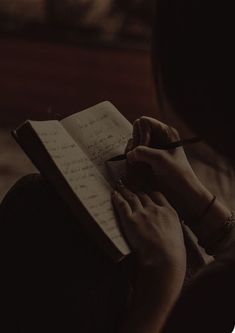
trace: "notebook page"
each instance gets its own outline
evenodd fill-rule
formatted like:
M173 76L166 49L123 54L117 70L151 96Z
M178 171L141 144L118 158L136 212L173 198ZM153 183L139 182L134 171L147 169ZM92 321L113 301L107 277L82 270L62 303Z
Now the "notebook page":
M102 175L108 180L109 176L106 168L105 161L113 157L124 153L125 148L128 141L132 136L132 124L109 102L104 102L90 108L63 119L61 122L66 129L75 141L84 151L90 159L96 166Z
M84 153L82 149L78 147L74 141L59 122L51 121L38 122L32 121L30 123L34 130L49 153L54 162L70 186L72 190L78 197L100 227L122 253L125 254L129 253L129 249L119 230L111 200L111 187L98 171L94 165Z

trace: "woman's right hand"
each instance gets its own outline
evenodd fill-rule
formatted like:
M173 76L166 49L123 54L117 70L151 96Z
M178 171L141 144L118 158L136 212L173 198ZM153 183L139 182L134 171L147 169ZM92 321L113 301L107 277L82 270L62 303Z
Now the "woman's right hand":
M131 191L123 185L119 185L117 189L112 196L114 207L120 218L121 228L133 250L137 253L140 260L141 266L154 268L156 265L158 271L167 268L163 265L170 265L178 271L177 275L181 271L184 276L186 264L186 254L182 229L177 213L164 196L159 192L153 192L148 194L139 192L135 193Z
M118 215L121 228L137 258L139 265L136 266L135 282L128 313L122 326L120 332L139 332L143 333L148 332L160 332L181 291L185 275L186 267L186 253L183 234L180 221L176 212L161 193L157 192L153 192L149 194L139 192L135 193L124 186L118 186L118 191L114 192L112 196L114 207Z
M132 164L136 162L144 162L151 166L155 179L153 180L159 188L157 189L164 193L168 199L175 208L180 213L183 218L188 217L198 217L211 200L212 195L202 184L194 172L187 158L183 147L179 147L174 149L168 150L156 149L154 146L161 145L180 140L177 130L153 118L147 117L142 117L134 122L133 129L133 138L128 144L126 149L128 162Z

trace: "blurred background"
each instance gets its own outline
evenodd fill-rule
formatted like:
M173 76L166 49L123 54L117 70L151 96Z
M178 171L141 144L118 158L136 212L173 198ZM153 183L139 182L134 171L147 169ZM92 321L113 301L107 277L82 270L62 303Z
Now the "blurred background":
M155 105L150 62L150 50L151 26L154 0L0 0L0 150L0 199L17 178L34 170L31 164L11 137L10 131L26 119L57 119L86 108L104 100L109 100L132 122L141 115L156 115L157 110Z
M151 24L153 17L154 0L0 0L0 165L0 200L11 186L19 177L35 170L30 162L11 137L11 130L27 119L57 119L79 111L105 100L110 100L128 120L132 122L142 115L153 116L175 126L184 137L192 134L170 109L161 114L157 106L153 84L150 56ZM230 203L234 208L235 196L231 184L235 184L234 172L226 161L204 144L198 144L187 149L189 159L199 177L220 199Z

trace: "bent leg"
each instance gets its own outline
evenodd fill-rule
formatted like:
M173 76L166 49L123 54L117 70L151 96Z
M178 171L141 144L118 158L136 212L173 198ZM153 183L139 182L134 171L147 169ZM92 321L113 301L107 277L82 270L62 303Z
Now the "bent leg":
M39 175L35 174L23 178L11 189L4 199L0 207L1 243L5 286L3 298L9 325L23 332L53 332L58 329L65 332L91 332L95 330L105 332L114 332L125 305L129 286L126 271L118 265L113 264L110 260L96 245L81 227L78 220L71 213L62 200L44 178Z

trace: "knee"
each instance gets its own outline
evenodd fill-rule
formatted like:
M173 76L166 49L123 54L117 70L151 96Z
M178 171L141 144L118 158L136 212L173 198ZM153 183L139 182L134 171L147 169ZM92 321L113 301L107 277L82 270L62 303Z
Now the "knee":
M34 174L29 174L24 176L16 181L13 185L8 191L3 199L2 203L3 202L10 197L11 197L17 194L23 190L25 193L25 189L29 190L30 189L35 186L35 184L39 183L39 182L43 181L43 177L38 173L32 173Z
M18 219L23 215L31 213L39 212L42 208L51 203L54 196L53 190L48 182L40 174L34 173L36 174L30 174L23 177L16 182L8 192L3 199L0 206L0 223L4 223Z

